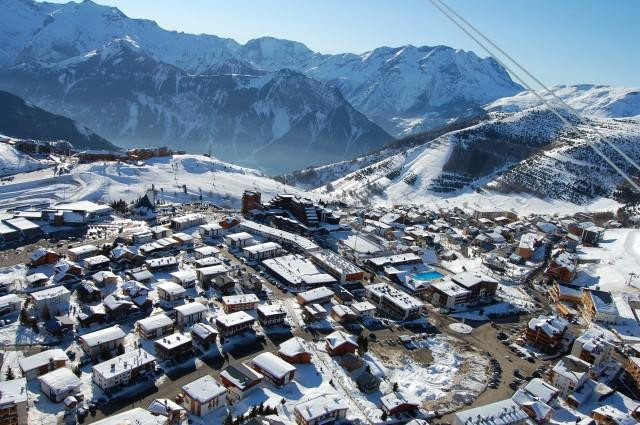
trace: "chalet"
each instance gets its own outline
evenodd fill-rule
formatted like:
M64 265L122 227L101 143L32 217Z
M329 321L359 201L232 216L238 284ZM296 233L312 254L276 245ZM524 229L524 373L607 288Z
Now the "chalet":
M582 303L583 292L581 287L565 284L567 285L560 284L559 282L555 281L549 290L549 295L554 301L559 302L563 302L575 305L578 305Z
M307 291L298 293L296 296L297 303L301 305L312 304L324 304L329 303L334 295L334 292L330 289L326 287L322 286L322 287L315 288Z
M233 402L236 402L242 399L248 394L260 386L264 378L262 374L242 363L239 363L235 365L230 365L220 372L219 377L221 384L227 389L229 400Z
M375 313L376 309L375 305L367 301L360 302L354 303L350 305L351 309L358 318L373 317Z
M14 294L7 294L9 295L0 296L0 316L16 312L20 310L22 303L22 299L18 295Z
M520 241L516 249L515 253L521 257L525 260L531 259L538 243L539 239L538 235L535 233L526 233L521 236Z
M228 234L224 236L224 240L227 245L232 248L243 248L254 244L255 242L251 234L246 232L240 232L238 233Z
M91 256L93 257L84 258L82 261L83 268L89 273L96 272L102 270L106 270L110 267L110 262L109 258L103 255Z
M79 262L87 258L98 255L100 251L96 246L92 245L85 245L69 249L67 253L67 257L72 261Z
M303 339L299 337L292 337L292 338L280 344L278 354L282 358L289 363L293 364L302 363L310 363L312 354L311 349L307 342Z
M356 320L357 316L349 306L338 304L332 307L331 313L331 317L337 322L342 323L351 321Z
M140 231L132 234L132 240L133 244L137 245L141 245L149 243L153 241L154 237L153 238L153 233L150 231Z
M156 272L175 269L177 268L180 262L179 258L173 257L160 257L162 258L157 258L146 260L145 264L147 268L150 272Z
M208 324L202 323L196 323L191 327L190 332L193 340L207 347L211 344L215 343L218 333L218 332L215 328Z
M314 304L308 304L304 306L302 310L306 320L311 322L312 321L317 321L324 320L328 316L329 312L320 304Z
M28 425L28 402L27 381L23 378L16 379L0 382L0 415L3 419L3 423L10 425Z
M164 281L156 285L156 289L158 294L158 299L167 303L174 303L184 299L186 295L186 289L177 283L168 281Z
M576 269L577 259L576 255L565 251L561 251L554 255L551 259L545 273L547 276L551 276L560 281L568 283L574 279L577 271Z
M194 245L194 237L185 233L180 232L172 234L172 239L177 242L177 247L182 250L189 252L193 251Z
M100 304L95 306L84 306L77 316L79 322L81 326L87 327L96 324L103 324L106 320L106 312L103 305Z
M275 304L265 304L257 307L257 314L258 320L262 326L268 326L285 323L284 322L287 315L286 311L281 305Z
M419 406L419 402L415 400L411 400L406 397L402 394L398 392L392 392L388 394L381 397L381 407L383 411L388 415L395 415L400 413L411 412L416 411Z
M121 289L124 294L131 297L134 297L148 294L149 290L146 286L139 282L135 280L128 280L122 284Z
M101 290L93 283L88 281L84 281L78 286L76 290L76 294L79 300L87 303L96 302L101 300L102 296Z
M223 293L235 293L235 289L239 282L235 277L229 275L223 274L219 274L213 278L212 285L213 287Z
M170 273L172 281L184 288L190 288L195 286L197 279L197 275L195 271L191 270L178 270Z
M153 239L157 240L170 237L172 235L172 231L168 228L163 226L156 226L151 228L148 230L152 233Z
M587 362L596 367L597 367L603 363L608 362L613 359L614 345L607 338L603 332L597 328L592 328L587 330L575 340L571 351L571 355Z
M112 249L110 253L110 258L113 263L118 265L139 266L143 265L145 260L143 256L135 253L127 247L122 245L118 245L118 246ZM151 241L151 236L149 233L149 238Z
M117 294L112 294L104 298L103 303L108 320L120 320L129 316L139 309L135 306L132 300L128 297L124 297Z
M203 225L206 221L204 215L199 213L191 213L193 214L182 215L184 216L173 217L171 220L171 226L172 230L180 232L187 229L197 226Z
M182 387L182 391L183 405L191 414L202 417L219 408L227 404L227 390L222 386L210 375L206 375Z
M200 269L212 266L216 266L221 265L223 264L222 260L217 257L213 256L210 256L199 259L196 259L193 263L196 269Z
M216 223L206 223L208 224L201 225L198 230L200 235L204 239L212 239L223 236L227 231L220 224Z
M156 361L155 357L143 349L138 348L98 364L92 367L92 381L105 392L121 386L125 386L155 368Z
M227 273L228 271L227 267L222 264L207 267L199 268L196 271L197 276L203 287L207 287L213 281L216 276L222 275Z
M91 280L99 287L103 287L107 285L116 284L118 281L118 276L112 272L108 270L102 270L104 271L99 271L91 275Z
M562 340L568 327L568 323L563 319L553 316L540 316L529 320L525 335L528 342L546 353L554 353L558 351L561 345Z
M59 315L51 318L43 323L45 330L54 336L61 337L73 331L75 325L75 321L69 316Z
M269 352L263 352L252 359L250 362L251 367L261 374L274 385L279 387L285 385L294 379L296 370L295 366L290 364L281 358Z
M160 313L140 320L135 323L135 328L139 335L146 339L153 339L172 333L174 328L174 323L172 319L165 314Z
M23 377L30 380L59 368L65 367L69 359L65 352L62 349L56 348L43 351L39 353L26 357L20 358L18 363Z
M29 264L34 267L44 265L54 264L58 262L61 257L57 252L44 248L37 248L30 254L29 259Z
M352 373L357 370L361 369L364 365L364 360L356 354L348 353L343 355L339 362L340 366L342 366L347 372Z
M61 367L38 377L40 384L41 391L52 401L57 403L62 401L69 395L75 395L79 393L82 382L71 370L65 367Z
M583 290L582 304L580 307L583 319L589 323L594 322L608 324L616 324L619 319L619 313L614 300L610 292L587 289Z
M192 350L192 340L191 336L176 332L172 334L164 336L154 342L155 353L163 360L172 359L183 355Z
M207 307L199 302L192 302L173 308L176 312L176 321L177 325L183 328L185 327L201 321L205 316L207 311Z
M255 309L258 305L259 301L258 297L254 294L242 294L238 295L222 296L222 302L225 313L230 313L238 311L244 311L251 310Z
M247 246L243 248L243 255L248 259L254 261L260 261L266 259L275 257L279 255L283 248L278 243L272 242L266 242L264 243Z
M298 425L325 425L334 423L341 420L345 419L349 408L347 403L341 398L335 395L322 394L298 403L294 408L294 415Z
M106 328L82 335L79 339L82 348L87 355L94 357L105 352L110 352L123 345L126 334L119 326L115 325L111 327Z
M216 247L208 246L203 246L201 247L195 248L194 251L193 255L196 260L199 260L205 258L212 257L216 257L219 255L220 251Z
M252 316L243 311L239 311L234 313L216 316L216 326L220 334L225 337L230 336L251 328L255 320Z
M151 283L154 279L154 275L150 271L145 268L136 268L128 271L124 274L128 277L128 279L136 281L145 284Z
M71 262L63 259L54 265L54 270L53 281L56 283L72 283L78 281L83 273L83 269L78 265Z
M539 424L548 422L553 412L553 406L555 405L559 392L555 387L538 378L534 378L524 387L520 389L512 396L512 400L534 421Z
M70 294L69 290L62 286L55 287L51 287L38 291L29 293L29 298L31 303L38 312L43 313L46 307L51 314L56 314L57 311L62 311L67 309L69 304Z
M325 337L325 344L327 352L332 356L336 356L343 355L349 353L354 354L358 347L358 344L354 336L342 331L338 330L330 334Z
M32 288L44 286L49 282L49 276L48 276L43 273L35 273L28 275L25 277L25 281L30 288Z
M361 391L366 394L370 394L379 390L381 382L380 378L366 371L361 372L363 373L358 374L354 381L360 390Z

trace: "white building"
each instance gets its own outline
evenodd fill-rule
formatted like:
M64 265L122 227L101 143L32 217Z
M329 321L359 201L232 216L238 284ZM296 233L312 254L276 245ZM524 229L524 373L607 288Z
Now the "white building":
M109 352L115 349L124 343L124 339L127 334L117 325L114 326L95 331L81 336L79 339L82 347L86 354L91 356L95 356L104 352Z
M243 248L247 246L253 245L255 242L252 235L246 232L241 232L237 233L229 234L224 236L224 240L227 245L232 248Z
M324 285L331 285L336 283L336 279L332 276L319 269L315 264L303 256L296 254L292 254L265 260L262 263L274 277L278 278L282 283L293 288L307 287L306 288Z
M199 416L204 416L218 408L226 405L226 398L227 390L209 375L205 376L182 387L183 403L184 407L192 414Z
M184 299L186 295L186 289L180 285L174 282L167 281L156 284L156 288L159 300L171 303Z
M298 293L296 297L299 304L302 305L318 303L319 304L324 304L330 302L331 298L334 296L334 292L330 289L324 286Z
M344 283L348 281L357 281L362 280L364 276L364 272L357 266L333 251L326 249L311 252L311 259L325 269L341 283Z
M553 368L549 375L549 382L560 391L560 395L562 398L566 398L570 395L586 381L589 379L589 374L590 364L585 361L570 355L560 359Z
M184 327L200 321L204 318L207 311L207 307L200 303L196 301L173 308L176 312L176 322L180 327Z
M361 301L363 302L352 303L351 308L356 315L361 318L366 317L373 317L376 310L376 306L371 303L367 301Z
M278 243L272 242L267 242L263 243L249 246L243 248L243 255L250 260L258 261L270 258L277 256L281 252L282 248Z
M257 235L285 246L290 246L305 252L311 252L319 249L319 246L310 240L299 235L281 230L276 228L264 225L248 220L244 220L236 226L239 229Z
M612 356L614 351L614 346L606 337L603 331L596 328L592 328L587 330L579 337L575 340L572 348L571 355L578 358L586 361L596 367L603 363L612 360Z
M181 216L175 217L171 219L171 228L175 231L179 232L192 227L203 225L205 222L205 215L198 213L192 213Z
M63 286L56 286L33 292L29 294L32 304L39 312L43 312L46 305L51 315L55 315L58 310L67 310L70 298L70 291Z
M79 392L82 382L72 371L67 368L60 368L43 375L38 378L40 382L41 391L51 400L55 402L60 402L69 395L73 395Z
M159 314L153 315L140 320L135 323L136 330L143 338L150 339L157 338L169 334L173 332L174 324L173 320L165 314L161 313Z
M366 286L366 296L377 308L380 312L396 319L406 320L414 318L419 316L423 307L423 303L402 291L396 289L385 283L379 283Z
M198 260L209 257L216 257L218 256L220 252L218 248L211 246L200 246L202 247L195 248L193 254L195 259Z
M207 238L212 239L221 236L225 233L225 229L221 225L217 223L206 223L208 224L201 225L198 230L202 238Z
M22 302L22 299L16 294L7 294L9 295L0 296L0 315L8 314L20 310Z
M504 400L470 409L460 412L454 413L452 425L527 425L530 417L511 399Z
M121 425L125 424L148 425L166 425L167 418L163 416L153 414L149 411L139 407L124 412L113 415L92 423L98 425Z
M120 386L127 386L131 380L141 376L146 371L150 371L154 366L156 361L155 357L143 349L138 348L93 366L92 371L92 381L103 390L108 390Z
M28 425L28 403L27 380L23 378L0 382L0 414L3 424L12 425Z

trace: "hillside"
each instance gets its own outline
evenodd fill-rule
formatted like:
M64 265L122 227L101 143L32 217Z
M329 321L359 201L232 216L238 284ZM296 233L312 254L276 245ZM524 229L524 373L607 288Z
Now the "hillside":
M119 149L107 140L98 135L88 128L66 117L54 114L37 107L10 93L0 90L0 134L17 138L43 140L65 140L71 143L76 149L104 149L115 150Z

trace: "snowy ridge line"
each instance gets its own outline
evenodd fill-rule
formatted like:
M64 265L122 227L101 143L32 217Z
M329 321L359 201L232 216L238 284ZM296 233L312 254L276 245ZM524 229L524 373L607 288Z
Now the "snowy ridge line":
M579 128L572 124L564 117L545 99L539 94L510 67L498 58L494 53L475 37L465 28L442 8L439 3L441 3L450 10L441 0L430 0L433 5L439 10L484 50L503 67L509 71L524 87L546 105L564 124L577 130ZM640 193L640 186L633 181L628 174L621 169L608 157L589 139L585 138L585 142L613 168ZM469 24L476 32L486 39L479 31ZM640 170L640 168L635 162L631 161L634 166ZM622 154L625 159L628 158L625 154ZM581 114L578 116L582 120ZM606 143L610 144L605 138ZM618 151L617 147L613 148ZM602 134L596 131L600 135Z

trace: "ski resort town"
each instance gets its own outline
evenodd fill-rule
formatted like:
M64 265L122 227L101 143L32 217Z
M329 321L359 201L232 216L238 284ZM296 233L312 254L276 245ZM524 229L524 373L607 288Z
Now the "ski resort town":
M376 209L312 200L283 192L266 201L259 191L244 191L240 209L223 208L208 202L176 203L161 201L153 188L138 200L107 205L84 201L5 209L0 218L0 340L2 345L0 393L1 424L53 423L140 424L285 424L316 425L334 423L387 424L632 424L640 421L640 301L639 293L640 231L634 228L634 211L620 210L618 214L520 215L513 211L430 208L426 205L405 205Z

